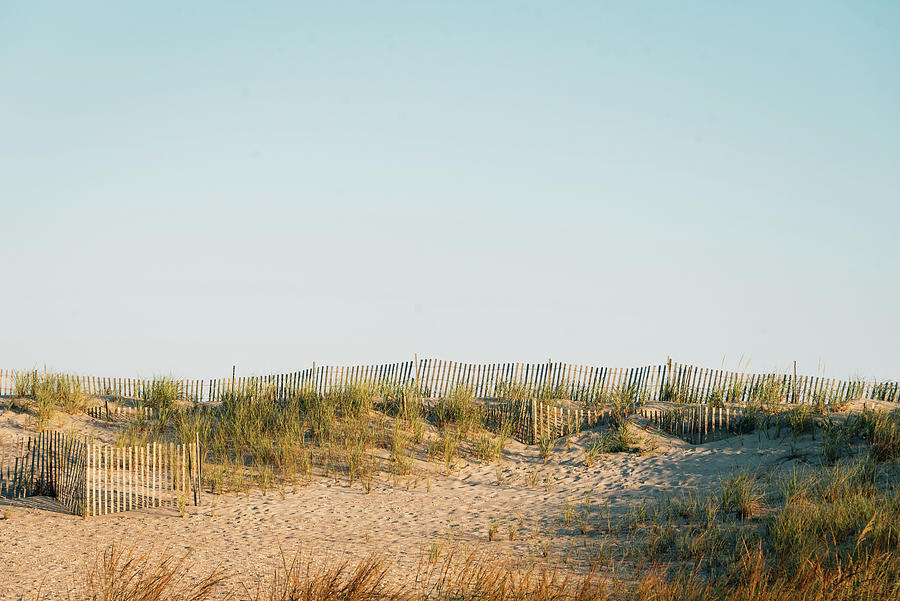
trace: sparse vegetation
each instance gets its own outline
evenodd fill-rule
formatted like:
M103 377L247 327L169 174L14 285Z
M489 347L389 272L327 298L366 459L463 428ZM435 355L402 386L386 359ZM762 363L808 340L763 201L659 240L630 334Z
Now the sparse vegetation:
M584 455L584 462L586 467L592 468L599 454L603 451L602 438L594 436L585 444Z
M18 373L14 383L14 392L17 397L28 400L30 404L27 408L36 420L38 430L43 430L48 426L58 410L71 414L82 412L88 408L90 399L88 395L84 393L78 380L64 375L51 373L34 371Z
M165 377L156 377L148 385L141 388L140 398L146 406L156 409L170 409L176 401L180 398L178 382L171 378Z
M631 428L630 422L626 420L622 420L602 433L592 444L594 449L588 448L593 452L597 451L605 453L633 452L640 449L635 445L640 441L633 433Z
M455 424L460 435L464 437L476 431L482 426L483 414L483 408L475 401L471 387L460 386L455 388L447 398L440 399L434 409L435 424L439 427L444 427L450 424Z
M553 440L545 432L538 440L539 453L541 458L544 463L548 463L553 451Z

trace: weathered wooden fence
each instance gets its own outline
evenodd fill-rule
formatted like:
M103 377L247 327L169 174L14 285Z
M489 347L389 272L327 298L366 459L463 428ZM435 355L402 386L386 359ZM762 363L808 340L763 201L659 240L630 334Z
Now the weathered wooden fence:
M140 398L145 394L150 392L154 384L154 379L119 378L84 376L68 374L51 374L55 377L61 378L63 382L72 387L76 387L85 394L97 397L105 397ZM22 388L29 378L47 376L41 372L34 370L20 370L0 369L0 395L7 396L24 396ZM196 379L175 380L179 398L197 401L204 400L203 381Z
M534 397L579 400L591 400L599 395L607 394L617 387L633 386L647 393L653 389L658 369L650 366L640 368L624 369L595 368L548 362L539 364L513 363L473 364L431 359L390 364L353 366L320 366L292 373L252 377L226 378L208 381L209 400L216 401L230 394L240 394L246 391L265 391L276 396L289 395L302 389L322 394L338 391L350 386L367 385L391 391L408 387L427 397L444 397L458 388L465 388L478 398Z
M609 423L613 416L611 409L607 408L595 410L556 405L532 400L531 407L532 434L528 443L534 444L543 438L555 439L587 429L592 428L602 423Z
M152 443L142 446L121 447L77 439L61 432L45 432L21 438L0 446L0 496L18 498L41 495L55 497L72 513L83 516L101 515L145 507L176 506L200 503L202 459L198 440L190 444Z
M486 407L484 415L484 427L497 433L505 429L512 438L528 443L531 435L530 405L524 401L495 403Z
M72 513L81 514L85 452L85 443L64 433L52 431L28 436L22 436L9 443L0 446L0 496L19 498L41 495L57 498Z
M557 439L610 421L613 416L611 410L607 408L598 410L556 405L532 399L527 401L512 401L493 403L485 409L484 424L487 429L497 432L505 428L511 437L526 444L534 444L543 438Z
M97 443L87 443L84 494L84 516L102 515L146 507L200 505L201 459L199 444L195 442L187 444L163 443L150 443L142 446L120 447Z
M705 402L711 398L728 402L745 402L751 398L765 396L780 402L813 403L822 398L828 401L865 397L891 401L900 400L900 383L851 381L813 376L798 376L777 373L759 374L704 368L671 362L662 365L631 368L610 368L560 363L508 363L474 364L432 359L390 364L355 366L322 366L292 373L253 377L227 378L209 381L209 400L219 400L223 395L249 390L266 390L277 396L306 389L322 394L361 384L391 388L414 387L426 397L443 397L461 387L469 390L478 398L521 398L566 399L585 402L607 399L617 388L633 388L641 400L677 400L690 403Z
M140 416L150 419L154 418L157 414L158 410L154 408L146 406L125 406L106 403L108 404L90 407L86 412L90 417L100 420L113 420L118 418L122 418L130 420Z
M870 382L779 373L753 374L716 369L710 369L670 362L659 368L664 372L659 389L650 396L649 400L674 400L690 403L707 403L710 399L733 403L744 403L756 399L762 399L783 403L813 404L819 402L830 403L862 398L872 398L889 401L900 401L900 382Z
M264 393L275 398L283 398L304 390L325 394L358 385L369 385L394 394L407 387L426 397L443 397L460 388L466 388L479 398L507 399L512 398L565 399L588 403L605 400L618 388L632 388L642 400L676 400L689 403L704 403L711 399L737 404L762 395L781 402L804 403L843 400L863 397L891 401L900 401L900 382L868 382L778 373L759 374L704 368L670 361L663 365L628 368L612 368L551 362L543 363L467 363L434 359L417 360L389 364L346 366L320 366L290 373L206 380L178 380L179 398L200 401L219 401L229 396ZM153 379L105 378L62 375L91 395L139 398L153 387ZM16 384L27 371L0 370L0 395L16 395Z
M654 426L668 433L679 437L692 444L701 444L729 437L745 431L747 425L745 419L746 412L740 408L703 405L684 405L666 409L641 408L640 415L648 420Z

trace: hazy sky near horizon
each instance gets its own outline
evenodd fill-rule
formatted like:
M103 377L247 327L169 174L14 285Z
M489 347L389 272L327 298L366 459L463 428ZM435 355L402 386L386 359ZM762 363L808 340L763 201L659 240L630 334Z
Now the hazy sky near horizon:
M427 356L470 361L564 361L612 366L658 364L666 359L734 369L742 356L752 370L785 369L796 359L801 372L900 379L900 2L500 2L220 3L0 2L0 245L2 256L0 367L40 367L96 375L173 375L199 377L288 371L319 363L375 363Z

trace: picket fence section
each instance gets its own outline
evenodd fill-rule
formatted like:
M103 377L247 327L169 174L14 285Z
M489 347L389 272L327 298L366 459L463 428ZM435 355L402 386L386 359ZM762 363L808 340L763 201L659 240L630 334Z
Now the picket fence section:
M655 384L658 368L648 367L625 369L595 368L550 362L538 364L514 363L475 364L432 359L389 364L353 366L319 366L293 373L209 380L209 400L217 401L232 395L240 395L249 391L266 393L276 397L283 397L305 390L323 394L339 391L351 386L366 385L392 392L408 388L428 398L445 397L458 388L465 388L478 398L495 398L533 396L587 401L603 394L608 394L617 387L632 387L649 393Z
M597 410L576 408L556 405L539 401L532 401L532 435L528 444L535 444L542 439L558 439L585 429L590 429L602 423L609 423L612 419L613 415L611 410L607 408Z
M66 384L77 388L85 394L97 397L119 397L133 399L139 398L149 393L153 385L154 379L121 378L82 376L67 374L59 374ZM20 370L0 369L0 396L24 396L22 388L29 378L42 376L42 372L31 370ZM183 379L177 381L179 399L198 401L204 400L203 381L198 379Z
M201 460L198 442L181 444L153 442L142 446L120 447L92 442L87 445L84 502L83 516L102 515L148 507L182 507L192 503L200 505Z
M142 416L146 419L152 419L156 417L159 411L155 408L144 406L126 406L106 403L108 404L94 406L87 409L86 414L94 419L111 421L120 418L130 420Z
M483 422L486 429L496 432L505 431L513 438L522 442L528 443L531 437L530 416L529 412L530 408L529 404L523 401L493 404L486 407Z
M888 401L900 401L900 382L876 382L850 381L824 377L774 373L757 374L702 368L670 362L661 368L665 372L662 378L663 383L655 396L650 396L648 400L674 400L690 403L705 403L712 400L734 403L745 403L757 398L782 403L814 404L818 402L827 403L841 402L859 398L871 398Z
M614 416L609 408L597 410L566 406L560 406L532 399L528 401L509 401L492 404L486 408L483 422L486 428L495 432L505 431L513 438L525 444L534 444L543 439L553 440L610 422Z
M647 408L643 408L639 411L641 416L648 420L651 425L672 435L677 436L692 444L701 444L723 439L741 433L746 425L743 419L745 412L740 408L703 405L686 405L664 410Z
M148 507L199 505L202 473L202 459L198 440L189 444L155 443L139 446L121 447L79 439L61 432L49 431L16 439L11 443L0 446L0 496L15 498L38 496L54 497L73 514L88 517Z
M297 372L254 377L228 378L209 381L210 400L220 400L229 394L238 395L248 391L265 392L277 397L288 396L304 389L323 394L358 385L369 385L391 391L409 387L425 397L445 397L458 388L465 388L478 398L526 398L565 399L586 403L606 401L616 389L632 388L639 399L648 401L669 400L692 403L704 403L710 400L737 403L763 397L780 402L804 403L835 402L863 397L889 401L900 401L900 383L851 381L815 376L799 376L775 373L757 374L699 367L670 361L663 365L632 368L609 368L548 362L539 364L516 363L473 364L433 359L390 364L355 366L321 366Z
M705 403L712 400L738 404L762 396L781 402L802 403L835 402L863 397L889 401L900 401L900 383L851 381L780 373L757 374L699 367L670 361L663 365L628 368L611 368L561 363L501 363L479 364L432 359L415 360L390 364L346 366L316 366L296 372L269 375L201 380L179 380L179 398L196 401L217 401L252 394L283 398L305 391L326 394L352 386L367 385L389 394L399 394L406 390L428 398L445 397L460 387L483 399L534 398L541 399L566 399L587 404L605 401L616 389L631 388L642 401L673 400L690 403ZM124 378L105 378L62 375L90 395L139 399L152 388L153 381ZM0 395L17 395L17 384L29 371L0 370Z
M64 433L53 431L18 437L12 442L0 446L0 496L18 498L41 495L57 498L63 506L73 513L81 514L85 453L86 443Z
M484 424L489 429L496 432L505 428L513 438L526 444L534 444L543 439L555 440L603 424L614 422L614 412L608 408L592 410L531 400L499 403L487 408ZM670 409L638 408L638 414L649 421L651 425L694 444L701 444L725 438L739 433L747 427L744 421L745 411L738 407L719 407L697 404L675 406Z

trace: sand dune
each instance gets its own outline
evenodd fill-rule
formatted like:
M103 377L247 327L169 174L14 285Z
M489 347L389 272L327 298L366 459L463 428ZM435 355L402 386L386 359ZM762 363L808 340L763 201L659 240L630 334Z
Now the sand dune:
M603 506L614 519L640 504L691 489L706 491L728 473L745 468L782 469L809 459L818 462L818 442L804 436L794 446L761 433L695 446L666 435L639 429L647 447L657 447L652 452L604 454L590 469L584 463L584 448L594 432L589 431L557 444L546 465L535 447L509 442L501 464L463 460L451 475L442 474L443 466L417 461L417 475L392 478L382 475L368 495L360 485L325 477L283 492L217 495L204 493L202 507L188 507L185 518L170 509L141 510L87 519L66 514L52 499L0 500L10 519L0 520L0 573L7 575L0 589L0 599L16 599L42 585L45 591L66 590L102 548L114 543L191 553L194 575L222 565L248 583L280 566L282 550L289 554L301 549L316 557L364 556L380 550L400 568L412 570L430 553L443 553L453 546L476 547L517 558L546 556L577 567L587 563L592 545L603 536L597 532ZM564 504L583 504L589 496L593 507L591 532L583 536L574 525L564 526L562 519ZM8 412L0 417L0 436L9 437L21 432L23 415ZM111 433L81 418L64 417L67 425L109 440ZM488 530L496 522L496 540L488 543ZM517 531L510 541L511 525Z

